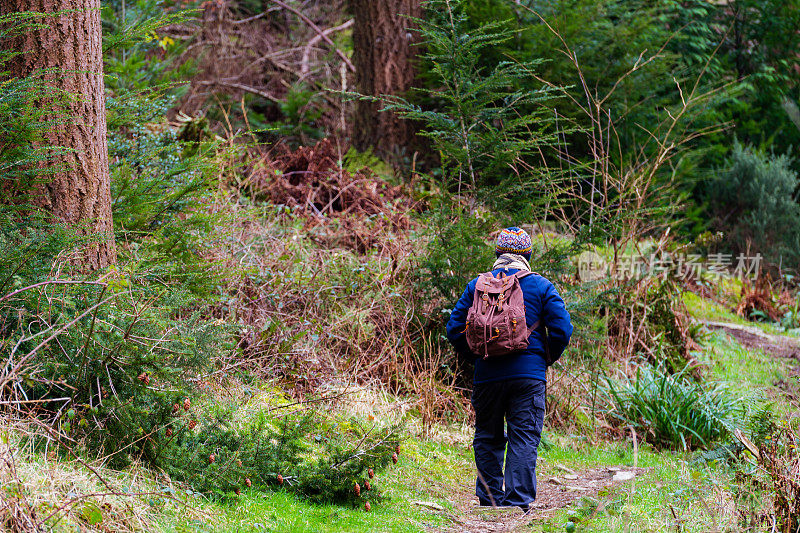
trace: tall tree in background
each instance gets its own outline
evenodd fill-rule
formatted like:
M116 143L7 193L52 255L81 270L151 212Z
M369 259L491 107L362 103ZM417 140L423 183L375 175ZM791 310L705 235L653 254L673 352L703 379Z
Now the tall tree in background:
M100 11L100 0L0 0L0 15L26 11L45 13L42 25L15 37L14 47L22 53L10 61L10 76L22 78L31 75L42 75L50 86L69 95L66 102L51 118L57 123L44 133L45 145L67 148L59 157L59 170L47 178L31 196L33 204L51 212L59 222L77 225L80 232L101 239L86 247L82 263L90 269L102 268L116 261L116 250L113 236L106 128ZM45 101L41 105L53 105Z
M401 95L412 87L416 73L413 61L416 51L413 45L416 39L415 33L412 29L413 23L408 17L420 17L422 10L419 0L348 0L354 17L353 41L354 45L354 61L356 68L356 86L359 93L370 96L391 95ZM411 145L414 138L413 124L390 112L379 113L380 103L360 99L356 104L354 124L353 144L358 151L373 148L381 155L400 155L403 148Z

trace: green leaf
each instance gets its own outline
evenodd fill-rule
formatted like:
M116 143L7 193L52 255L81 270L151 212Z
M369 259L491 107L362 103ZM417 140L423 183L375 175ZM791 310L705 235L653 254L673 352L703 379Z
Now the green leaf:
M102 512L96 503L91 501L87 501L84 505L81 510L80 514L80 518L86 522L90 525L96 525L102 522L103 518Z

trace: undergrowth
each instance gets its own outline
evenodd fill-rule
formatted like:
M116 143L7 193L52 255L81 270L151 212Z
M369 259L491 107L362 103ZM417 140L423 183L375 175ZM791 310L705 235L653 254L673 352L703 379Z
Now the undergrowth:
M686 372L670 373L661 368L654 368L645 365L637 367L635 377L624 377L619 380L606 379L603 390L610 404L607 414L623 425L635 427L642 436L657 445L686 449L708 446L718 441L731 438L734 430L741 425L748 413L749 399L732 392L724 383L702 384L691 378Z
M191 27L192 18L147 0L125 8L113 2L104 6L113 213L120 263L104 272L88 273L78 267L78 250L86 242L71 229L32 209L15 192L23 186L35 190L53 164L31 147L52 124L31 104L30 93L48 94L37 78L0 81L0 125L12 141L0 146L0 397L5 414L25 436L2 437L4 462L75 461L98 477L109 498L67 492L44 502L23 477L30 469L5 468L0 519L7 529L28 530L63 522L78 527L152 527L153 518L125 510L128 480L111 480L89 464L115 469L122 476L144 467L153 477L139 495L152 496L151 508L174 514L186 495L212 506L232 506L241 501L262 513L259 498L282 500L288 510L302 501L370 510L372 504L397 494L400 476L389 465L400 462L412 476L404 481L419 493L444 476L443 492L467 477L462 443L459 443L458 480L429 466L451 450L430 446L413 455L415 464L406 462L402 420L345 414L320 395L325 384L355 381L403 397L403 407L426 438L442 428L436 423L468 420L468 368L460 366L440 333L450 307L469 278L491 267L491 233L508 222L538 228L532 265L559 285L579 330L568 356L556 366L550 384L548 423L600 436L599 427L640 438L648 468L662 457L650 449L723 450L742 462L748 437L762 474L751 483L770 498L779 527L796 528L797 468L796 427L775 425L762 439L745 429L751 398L722 383L704 382L702 372L683 368L693 360L694 334L674 279L602 279L582 284L571 259L590 243L612 240L615 268L627 249L654 229L640 220L661 213L643 199L659 196L655 206L671 202L670 187L650 186L667 154L600 177L615 191L602 204L565 207L562 201L586 176L566 184L564 175L537 161L541 152L560 142L552 120L544 114L558 90L541 88L534 70L542 65L505 61L484 70L481 54L516 37L501 23L491 23L465 34L464 2L430 2L429 18L421 22L429 73L444 88L430 92L431 106L418 106L413 99L390 99L387 107L420 122L424 134L436 148L442 167L400 184L388 168L367 154L353 154L340 138L290 149L297 142L317 137L316 97L299 84L290 89L278 133L292 138L282 145L252 146L234 134L222 139L204 116L171 115L187 91L179 84L194 66L186 60L191 40L178 42L159 33L165 25ZM628 499L649 512L658 496L676 513L698 514L690 485L669 481L671 493L656 487ZM640 440L605 454L585 449L598 443L554 447L548 457L565 462L576 449L587 463L637 462ZM624 523L627 516L615 496L605 511L589 500L579 514L587 523L603 511L609 529ZM553 213L580 213L584 208L600 220L568 233L569 223ZM596 376L622 365L636 370L599 383ZM285 391L260 404L253 390L275 387ZM212 17L221 6L204 5L204 16ZM35 21L22 15L14 32ZM758 520L766 516L760 506L751 507ZM276 528L289 522L267 517ZM0 54L0 68L14 53ZM713 308L707 315L729 317Z

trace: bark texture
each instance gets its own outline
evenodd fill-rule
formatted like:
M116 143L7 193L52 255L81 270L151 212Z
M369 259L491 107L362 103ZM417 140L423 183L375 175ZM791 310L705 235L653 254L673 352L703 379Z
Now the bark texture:
M82 233L102 237L102 242L89 244L81 261L89 269L102 268L117 261L112 222L102 55L102 36L100 14L100 0L0 0L0 14L29 11L53 14L43 20L47 27L30 31L14 39L17 49L24 52L11 62L11 77L24 77L50 68L44 75L47 84L72 95L65 108L54 112L53 118L61 122L45 134L46 145L64 147L74 151L63 155L58 162L63 165L63 170L51 176L32 197L35 204L49 211L61 222L78 225Z
M407 17L420 17L422 12L420 0L349 0L354 19L353 39L354 43L354 62L356 69L356 89L362 94L376 96L384 94L401 95L411 88L416 75L414 63L416 34L412 29L414 24ZM353 146L362 151L372 147L381 155L399 155L414 144L414 125L390 112L379 113L380 104L366 101L358 101L355 108Z

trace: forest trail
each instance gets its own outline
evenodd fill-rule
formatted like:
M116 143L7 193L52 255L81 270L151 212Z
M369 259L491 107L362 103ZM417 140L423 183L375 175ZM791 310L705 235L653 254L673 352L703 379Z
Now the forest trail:
M471 486L464 485L463 490L455 495L456 514L451 517L455 523L448 531L463 533L493 532L495 533L520 531L533 522L551 516L553 512L564 508L583 497L594 497L604 488L634 482L648 469L616 466L594 468L581 471L577 471L555 464L560 473L554 476L539 475L537 499L527 514L518 509L507 509L479 508ZM597 512L602 511L600 506Z
M752 350L762 350L766 355L789 362L786 366L785 375L772 383L789 398L795 401L800 401L800 338L779 334L770 334L765 332L757 327L726 322L704 321L708 328L723 331L732 337L745 348Z
M448 531L464 533L493 532L497 533L506 532L529 531L528 526L537 521L551 516L557 511L565 508L584 497L596 497L601 490L616 485L635 483L647 470L646 468L614 467L600 467L576 472L561 465L554 465L559 475L539 474L537 500L528 514L516 509L479 508L471 485L467 484L454 496L455 512L451 517L453 524ZM800 360L800 339L786 335L767 333L757 327L728 322L709 321L703 321L709 329L724 331L747 349L760 350L774 358ZM783 382L774 384L789 393ZM602 506L595 512L602 512Z
M705 321L706 326L711 329L721 330L732 336L743 346L749 349L761 349L766 353L775 357L800 360L800 338L777 334L769 334L754 326L748 326L727 322Z

